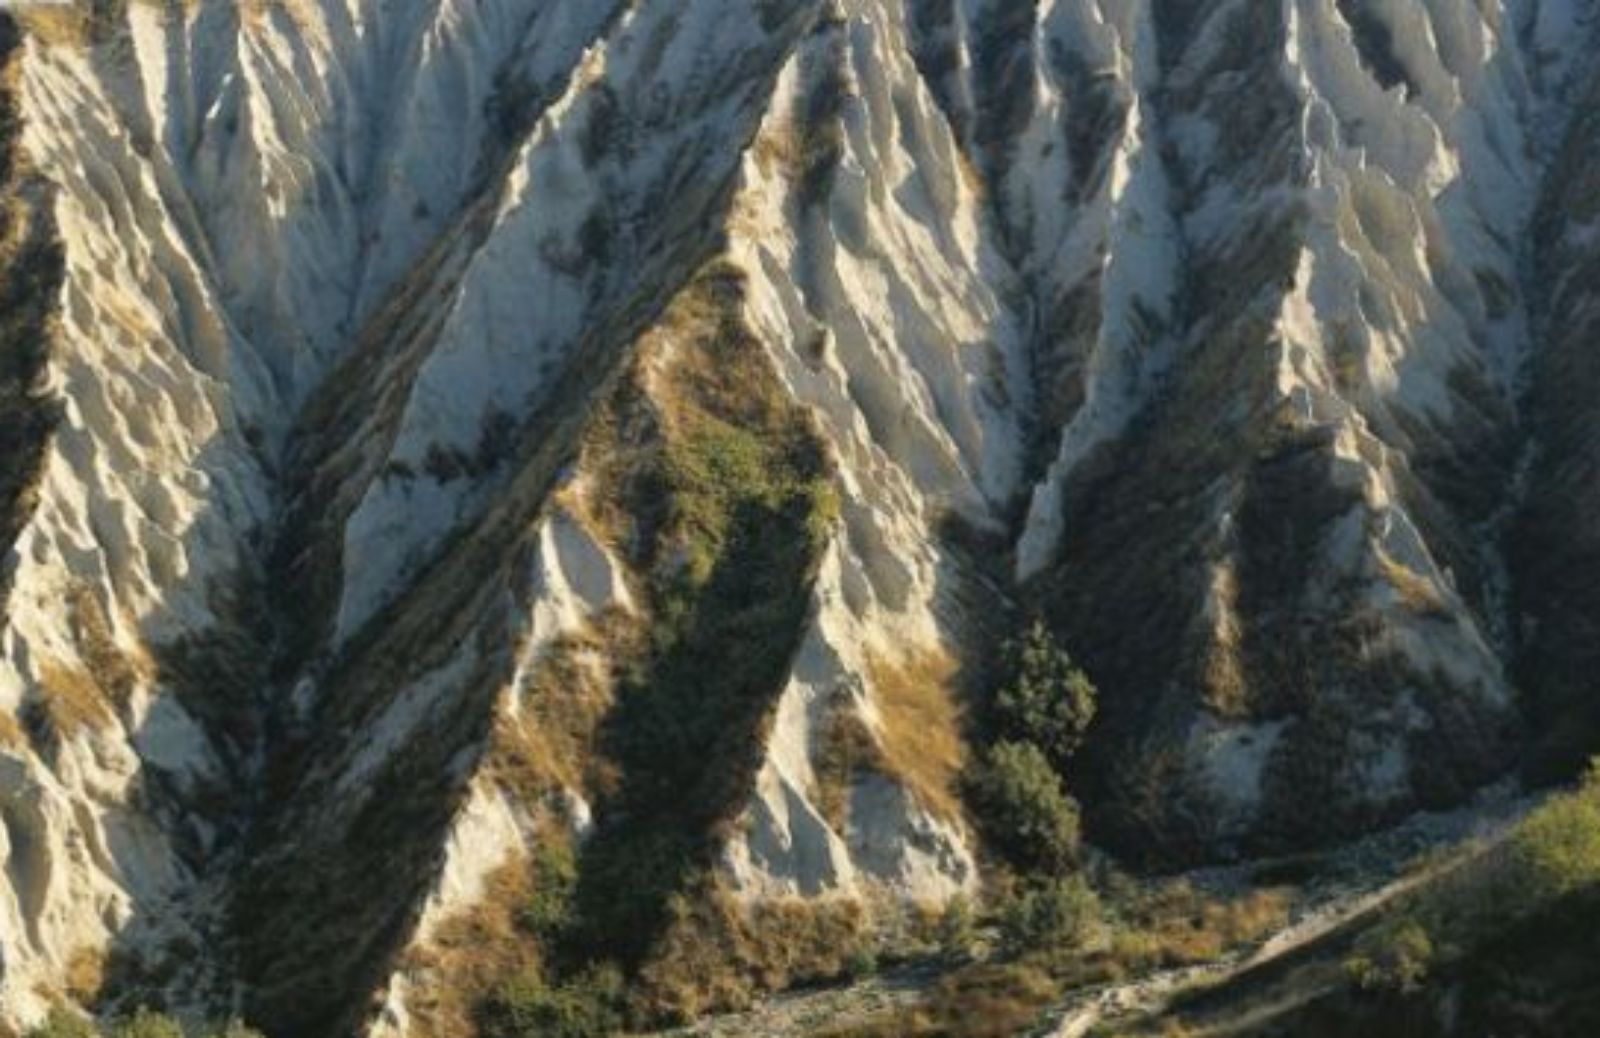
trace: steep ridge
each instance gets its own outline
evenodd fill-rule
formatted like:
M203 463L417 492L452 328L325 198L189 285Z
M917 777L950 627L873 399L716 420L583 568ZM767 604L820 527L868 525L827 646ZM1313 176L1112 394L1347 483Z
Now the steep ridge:
M938 71L937 48L966 38L976 52L964 84L943 73L955 123L988 128L971 145L998 174L996 201L1023 270L1038 251L1035 427L1060 442L1019 543L1018 572L1108 694L1084 778L1087 806L1104 842L1128 854L1171 859L1293 846L1346 834L1419 805L1445 804L1512 763L1517 712L1503 663L1511 643L1497 535L1517 461L1517 374L1529 343L1520 263L1552 123L1571 75L1554 42L1573 32L1574 10L1551 4L1484 12L1461 5L1207 4L1065 5L981 5L960 25L929 7L925 67ZM1079 241L1078 262L1062 262L1062 239ZM1013 127L998 162L993 127Z
M145 1000L244 1012L272 1034L456 1034L470 1028L474 998L530 960L618 961L685 1015L728 1000L693 955L710 953L772 983L827 970L862 935L979 886L980 850L957 792L992 646L1025 611L1042 611L1102 687L1102 716L1074 776L1094 840L1132 861L1171 864L1318 845L1464 796L1527 755L1560 766L1590 750L1587 701L1589 406L1584 390L1593 126L1584 104L1593 18L1578 1L860 0L133 3L27 13L30 37L10 64L27 163L10 165L6 307L5 438L36 446L4 460L12 582L0 670L0 1018L34 1020L54 998ZM540 857L577 839L587 848L576 888L586 926L554 943L495 936ZM762 963L746 938L780 924L815 962ZM59 422L37 392L42 327Z
M1592 667L1596 545L1586 506L1592 499L1597 458L1594 420L1586 403L1596 375L1591 354L1596 314L1589 290L1597 258L1593 229L1596 218L1596 99L1600 99L1600 81L1591 78L1574 109L1578 112L1561 145L1538 212L1532 265L1540 348L1530 364L1529 414L1533 448L1527 479L1530 491L1511 538L1518 624L1520 677L1531 694L1530 709L1541 737L1527 752L1531 766L1540 775L1566 777L1584 766L1599 719L1587 674Z

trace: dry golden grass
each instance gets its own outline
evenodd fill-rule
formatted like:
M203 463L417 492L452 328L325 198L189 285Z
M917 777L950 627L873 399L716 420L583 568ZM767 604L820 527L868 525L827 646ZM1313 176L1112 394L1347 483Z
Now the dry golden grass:
M626 652L626 646L616 644L602 632L619 627L614 619L598 628L564 637L552 646L528 683L519 716L503 713L497 719L487 761L489 775L524 802L535 803L552 792L570 788L591 797L611 791L616 781L614 768L597 753L595 742L600 726L612 704L614 682L610 671L611 661Z
M1060 997L1061 985L1045 971L1031 964L1018 962L982 964L962 968L942 978L922 1003L907 1011L897 1011L859 1023L819 1031L816 1038L1005 1038L1026 1033L1037 1023L1043 1011Z
M856 900L807 901L796 899L746 905L724 890L712 888L676 899L673 904L674 919L650 960L640 972L636 1000L649 1016L690 1022L710 1012L743 1009L761 994L779 991L803 982L830 979L843 975L851 958L866 939L866 913Z
M69 590L67 598L73 634L88 673L107 700L120 706L128 703L137 685L153 677L157 667L142 646L131 652L125 652L117 645L111 625L97 598L87 584L78 583Z
M55 732L67 739L85 730L102 728L111 723L113 716L100 687L88 672L51 659L43 659L39 667L39 684L46 718Z
M959 778L968 753L962 734L962 716L952 688L956 671L955 662L940 652L918 652L899 661L868 655L867 668L882 725L878 732L882 768L913 791L927 809L948 820L957 821L962 817L957 793Z
M956 667L948 657L937 653L918 653L900 662L869 654L866 666L881 724L875 728L867 723L850 700L836 704L824 720L815 759L816 786L813 792L820 812L838 832L848 824L849 791L858 775L875 772L904 784L925 808L948 820L960 822L962 815L957 789L967 750L962 734L961 713L951 690Z
M68 962L63 979L66 992L80 1005L93 1005L104 987L106 972L106 956L100 949L85 947L74 952Z
M541 955L536 940L517 925L516 913L531 892L531 867L527 860L519 857L496 870L488 879L484 898L476 905L443 922L425 947L410 949L401 965L417 983L408 994L407 1006L417 1038L459 1038L476 1033L473 1010L506 978L541 967Z
M1265 888L1228 900L1211 897L1182 880L1154 887L1133 909L1134 926L1113 936L1112 957L1129 969L1197 964L1215 960L1232 949L1256 943L1287 926L1291 900L1287 890Z
M97 599L85 584L71 587L66 594L68 618L82 664L45 657L39 665L39 684L46 717L54 731L67 738L83 730L104 727L112 722L117 708L127 706L138 684L153 677L156 667L143 648L130 653L118 648L109 622Z
M8 713L0 713L0 749L21 749L27 745L27 737L15 717Z
M1245 717L1248 711L1248 687L1239 653L1242 634L1237 614L1238 586L1236 570L1231 563L1223 563L1214 574L1212 592L1219 613L1202 671L1203 690L1207 706L1219 716L1229 718Z
M841 704L834 707L824 720L814 763L816 786L813 793L818 809L835 832L844 832L848 823L849 795L855 776L863 771L876 770L880 767L880 755L877 742L870 729L851 704Z
M36 3L16 9L13 14L26 30L44 44L55 46L84 47L104 42L113 36L125 18L129 7L135 5L146 6L166 15L170 9L167 0L72 0L65 4ZM248 17L251 7L261 7L268 3L278 7L289 4L289 0L239 0ZM181 7L186 11L192 11L200 0L182 0Z
M34 5L15 9L13 15L26 32L32 37L45 45L65 47L82 47L90 43L91 27L90 15L83 6Z
M763 174L773 176L794 177L801 168L802 144L794 128L780 125L771 127L760 134L753 144L751 150L754 160Z
M1384 578L1394 589L1404 607L1410 611L1425 616L1448 616L1448 607L1436 587L1422 575L1380 551L1379 559Z

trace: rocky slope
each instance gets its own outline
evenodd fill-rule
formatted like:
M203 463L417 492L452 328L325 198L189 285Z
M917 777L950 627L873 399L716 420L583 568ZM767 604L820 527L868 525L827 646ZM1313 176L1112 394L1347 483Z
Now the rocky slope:
M1092 840L1134 863L1202 862L1329 842L1466 796L1527 758L1561 774L1600 743L1588 685L1597 602L1592 299L1596 154L1594 11L1584 0L96 0L23 10L5 38L0 279L0 530L7 536L0 696L0 1019L26 1024L57 1000L120 996L244 1014L273 1035L465 1034L472 993L541 952L503 933L532 859L581 839L586 936L695 1011L716 998L675 974L670 954L704 931L748 974L775 971L747 948L779 917L820 955L918 905L977 891L982 852L956 791L993 643L1039 611L1101 686L1101 716L1073 776Z

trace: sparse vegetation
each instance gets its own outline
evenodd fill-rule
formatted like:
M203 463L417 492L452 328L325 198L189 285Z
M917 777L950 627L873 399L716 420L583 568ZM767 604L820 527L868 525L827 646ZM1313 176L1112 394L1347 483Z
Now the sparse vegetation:
M960 708L953 690L955 666L943 654L918 652L897 660L869 654L866 663L879 725L870 727L852 696L842 696L830 709L819 736L816 763L818 805L834 830L845 832L849 792L858 777L870 773L881 774L906 787L926 809L946 820L959 822L963 815L957 792L967 753Z
M894 1013L850 1026L825 1028L817 1032L817 1038L1012 1038L1036 1024L1042 1012L1060 996L1060 985L1046 970L1027 962L981 964L954 971L939 980L927 999L908 1013Z
M106 980L106 956L99 948L85 947L80 949L69 959L64 979L66 993L78 1003L84 1005L94 1005Z
M74 47L97 46L110 40L125 20L129 3L140 1L158 7L161 0L74 0L64 4L32 4L16 14L31 34L47 44Z
M959 780L968 756L963 736L964 722L955 692L956 666L952 659L940 653L918 652L899 660L869 655L867 669L882 726L878 734L881 753L881 770L910 789L927 809L948 820L960 820L962 813L958 798Z
M1256 889L1229 899L1208 894L1184 879L1143 885L1117 903L1118 925L1112 935L1110 953L1121 967L1130 971L1192 965L1216 960L1233 948L1252 946L1288 925L1291 896L1285 889Z
M757 996L801 983L854 976L876 963L870 945L866 944L866 915L855 900L772 900L746 904L707 881L705 887L673 898L669 906L671 920L657 950L640 974L639 1007L652 1019L686 1023L714 1010L745 1009Z
M833 703L822 724L814 764L816 787L813 792L814 799L825 820L837 832L846 832L850 791L859 773L881 769L881 756L877 741L853 702L841 696L841 701Z
M472 1033L477 1016L503 985L518 977L542 976L544 961L542 950L525 928L521 913L532 898L536 868L521 859L508 862L488 877L484 895L476 905L443 921L426 947L413 949L401 965L414 975L443 977L444 983L417 986L407 999L414 1032L421 1038L445 1038Z

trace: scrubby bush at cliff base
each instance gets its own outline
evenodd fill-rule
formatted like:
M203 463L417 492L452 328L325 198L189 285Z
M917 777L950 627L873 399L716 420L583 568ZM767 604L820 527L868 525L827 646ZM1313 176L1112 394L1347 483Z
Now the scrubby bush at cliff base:
M607 1038L621 1030L623 1020L624 984L620 973L612 967L597 967L559 984L549 985L537 972L524 973L502 984L480 1009L478 1021L482 1038Z
M833 981L870 972L876 963L866 914L861 904L851 899L761 901L749 905L727 891L710 888L674 898L670 906L672 921L650 961L644 967L630 993L636 1013L649 1020L687 1023L712 1011L747 1008L760 996L804 983Z
M1102 912L1098 895L1081 876L1047 880L1023 891L1006 906L1002 916L1002 929L1007 945L1016 952L1035 950L1075 950L1084 947L1101 928Z
M937 932L937 945L946 958L958 962L967 960L972 956L977 939L976 913L972 903L966 896L958 894L947 903L939 918Z
M979 824L995 848L1017 867L1026 872L1056 873L1070 866L1076 855L1080 835L1079 812L1076 803L1066 794L1060 777L1042 751L1030 743L1003 741L990 748L975 768L968 782L968 799Z

